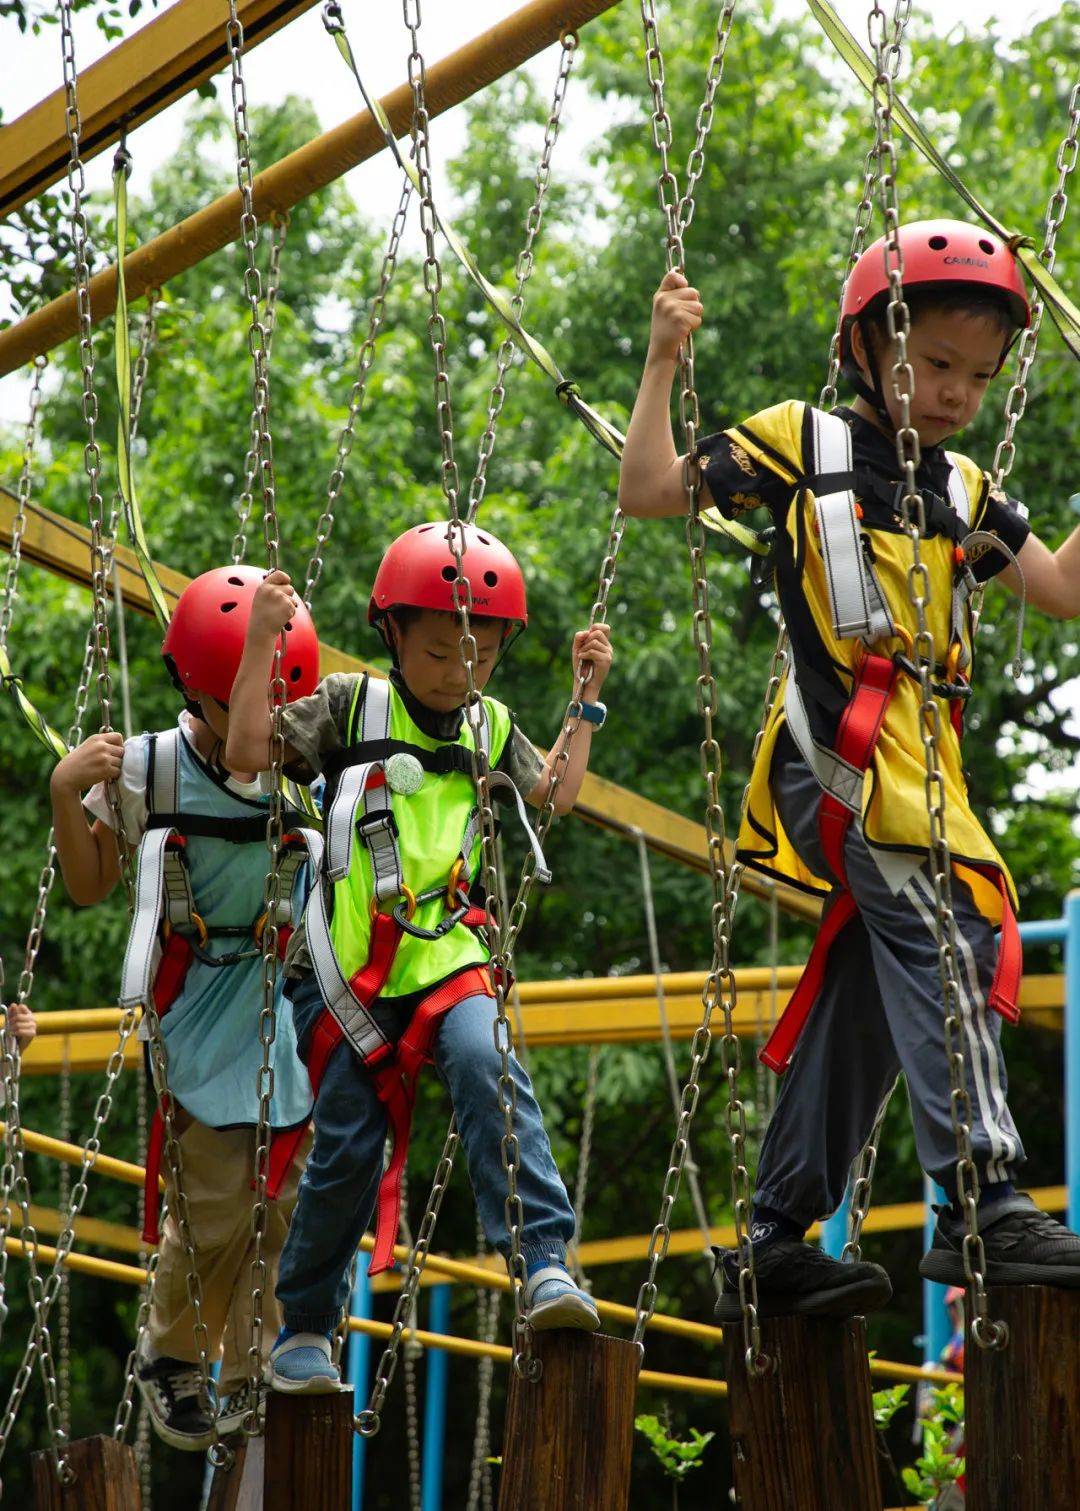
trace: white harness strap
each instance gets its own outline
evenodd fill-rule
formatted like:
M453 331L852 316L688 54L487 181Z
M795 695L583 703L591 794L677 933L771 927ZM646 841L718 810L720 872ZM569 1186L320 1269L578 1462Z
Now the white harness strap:
M814 498L834 635L841 639L857 637L872 641L891 635L895 629L881 589L863 551L862 533L853 490L845 489ZM807 472L821 474L850 474L853 468L851 429L841 417L812 408L814 457L807 464Z
M864 774L844 760L831 748L821 745L814 739L805 706L793 670L789 670L784 705L787 726L803 758L811 769L821 787L858 816L861 811Z
M364 1059L388 1042L364 1004L360 1002L343 973L332 943L327 914L323 881L312 851L313 867L316 872L304 918L307 945L323 1001L360 1057Z
M159 931L164 899L165 848L174 830L147 830L139 847L133 919L126 947L121 979L120 1004L124 1008L140 1005L149 1000L162 952Z

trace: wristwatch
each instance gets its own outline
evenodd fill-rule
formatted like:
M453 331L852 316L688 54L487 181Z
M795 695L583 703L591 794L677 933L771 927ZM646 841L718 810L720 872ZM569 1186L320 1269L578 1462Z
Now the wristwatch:
M581 719L593 725L598 729L602 727L606 720L608 711L606 705L601 702L594 703L583 701L579 704Z

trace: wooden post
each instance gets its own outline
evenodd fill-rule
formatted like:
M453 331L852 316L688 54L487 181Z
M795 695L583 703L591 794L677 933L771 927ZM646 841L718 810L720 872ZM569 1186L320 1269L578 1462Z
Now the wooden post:
M267 1396L265 1430L263 1436L231 1443L237 1456L229 1469L216 1471L206 1511L341 1511L350 1504L353 1437L353 1393L350 1388L330 1395L289 1396L271 1390Z
M118 1442L110 1436L100 1435L70 1442L67 1460L76 1477L71 1485L63 1486L56 1476L51 1455L48 1451L34 1452L31 1459L35 1511L141 1511L141 1492L134 1450L130 1445Z
M881 1511L882 1504L864 1319L815 1318L791 1316L761 1321L763 1348L774 1362L774 1370L763 1379L751 1379L745 1366L742 1328L734 1325L725 1330L725 1353L735 1489L741 1511Z
M533 1384L512 1374L508 1396L498 1511L625 1511L628 1503L639 1351L631 1342L599 1334L562 1330L534 1336L534 1354L543 1364L542 1377Z
M1080 1504L1080 1291L1037 1286L1009 1286L989 1289L989 1316L1006 1322L1011 1333L1006 1349L990 1351L978 1347L968 1335L965 1351L965 1442L967 1501L970 1511L998 1511L1002 1508L1036 1508L1040 1511L1072 1511Z

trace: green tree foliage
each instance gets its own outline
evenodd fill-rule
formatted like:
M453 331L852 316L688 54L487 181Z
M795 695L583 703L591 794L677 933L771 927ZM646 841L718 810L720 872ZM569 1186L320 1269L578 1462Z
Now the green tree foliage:
M867 104L808 19L782 19L762 0L738 17L686 247L707 310L697 362L704 430L714 430L783 397L813 398L821 385L869 133ZM603 103L603 130L584 162L558 147L552 193L525 318L595 404L626 425L665 253L634 8L625 5L586 29L576 85ZM157 557L192 575L228 557L247 441L251 383L240 252L232 246L166 288L159 346L151 364L136 464L148 533ZM570 636L587 618L615 500L616 469L529 367L512 370L482 520L518 551L530 581L530 629L499 673L499 689L537 742L552 738L570 687ZM272 412L284 562L299 576L310 551L394 205L363 205L337 185L296 206L286 243L272 377ZM1022 677L1005 675L1013 602L991 588L967 748L977 800L1013 862L1027 915L1055 915L1076 868L1074 765L1078 741L1059 690L1080 673L1076 628L1032 616ZM1009 223L1037 234L1080 50L1080 7L1075 2L1008 45L992 33L915 34L915 64L902 89L973 189ZM377 662L384 653L366 623L367 592L384 545L398 530L443 511L421 269L406 256L393 289L314 608L323 639ZM702 807L687 568L680 525L630 522L611 606L616 650L609 725L594 746L597 772L691 817ZM625 841L567 819L549 842L556 881L532 902L519 960L523 978L621 974L649 969L635 854ZM584 1238L650 1231L673 1126L661 1054L656 1046L608 1045L602 1056ZM457 222L490 276L510 288L547 104L545 89L514 79L492 87L470 105L467 147L449 170ZM735 819L776 629L770 602L750 585L745 563L720 546L712 556L712 604L727 812ZM48 760L5 701L0 710L5 849L0 938L10 983L19 966L48 825ZM1071 400L1077 378L1055 333L1046 330L1010 486L1052 545L1069 527ZM12 636L12 654L31 694L54 724L65 729L89 612L84 590L26 566ZM113 1001L126 926L119 898L91 911L74 909L56 886L33 999L41 1010ZM108 1428L134 1312L133 1292L83 1277L73 1282L73 1430ZM215 101L195 104L181 149L150 181L132 179L132 233L145 240L230 186L228 119ZM470 283L446 261L444 306L451 335L455 433L464 485L474 467L501 329ZM1024 1030L1009 1037L1011 1080L1036 1186L1061 1179L1061 1038ZM76 353L53 355L36 498L73 521L86 514ZM663 15L669 100L679 156L690 143L714 18L712 5L694 0ZM667 968L700 969L709 957L706 880L658 859L653 864L661 950ZM537 1053L532 1064L559 1162L572 1184L583 1115L586 1050ZM864 1245L891 1266L896 1304L870 1328L882 1356L911 1358L918 1324L917 1233ZM714 1222L729 1215L723 1077L707 1063L693 1143ZM127 615L135 727L163 728L177 715L151 625ZM920 1184L907 1110L899 1097L889 1115L877 1182L877 1199L912 1199ZM447 1503L463 1504L475 1401L474 1365L453 1360ZM252 113L257 163L270 162L317 131L311 107L291 98ZM412 1161L414 1219L445 1127L446 1103L433 1077L421 1089ZM707 1318L713 1293L704 1262L671 1258L662 1271L664 1309ZM389 1505L404 1479L400 1392L372 1457L373 1505ZM899 167L904 214L961 213L925 166L905 149ZM472 1203L460 1172L440 1223L440 1245L462 1254L475 1246ZM654 1368L718 1375L718 1357L657 1336L648 1346ZM96 335L107 486L112 487L115 413L108 331ZM104 1147L135 1158L134 1074L125 1071ZM739 921L737 963L768 960L766 911L747 898ZM35 1385L7 1458L10 1485L45 1428ZM725 1443L716 1439L683 1504L712 1504L727 1472ZM56 1085L28 1078L24 1091L26 1125L56 1130ZM29 1316L15 1289L0 1354L0 1380L10 1381ZM1001 427L1002 381L964 447L989 462ZM133 1192L96 1179L87 1210L130 1224ZM158 1505L191 1505L176 1456L160 1453ZM638 1264L597 1271L596 1291L632 1300L642 1273ZM1080 222L1065 221L1057 269L1075 292ZM1063 796L1034 801L1028 775L1035 761L1061 775ZM32 1158L29 1173L40 1204L56 1206L56 1170ZM809 930L783 918L780 960L804 959ZM675 1432L707 1424L702 1404L682 1395L672 1407ZM109 254L110 207L94 202L89 214L98 260ZM75 1127L86 1130L99 1082L76 1078ZM0 436L0 477L17 477L21 438ZM475 1329L474 1299L456 1295L452 1330ZM67 259L45 266L39 296L56 293ZM249 533L249 560L261 555L258 506ZM679 1227L694 1221L684 1194L674 1210ZM10 282L27 275L0 257Z

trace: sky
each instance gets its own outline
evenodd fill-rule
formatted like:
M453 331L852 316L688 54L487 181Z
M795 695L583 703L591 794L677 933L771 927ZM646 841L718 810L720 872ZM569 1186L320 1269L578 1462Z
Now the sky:
M279 99L291 92L312 99L322 129L329 129L362 109L355 83L326 36L318 5L251 51L244 68L249 105ZM369 88L381 96L406 78L407 39L398 5L391 0L344 0L343 11ZM11 23L1 30L6 48L14 50L17 66L6 70L0 93L4 117L8 123L61 83L58 28L50 27L37 37L20 37ZM932 0L931 5L915 6L943 36L962 23L973 30L994 26L1002 38L1019 34L1058 9L1056 0ZM466 7L453 0L424 0L420 41L429 64L514 12L523 0L470 0ZM131 192L136 195L181 143L188 101L180 101L130 134L128 145L135 161ZM604 107L570 87L555 163L571 162L580 174L589 143L610 123ZM399 175L384 152L345 177L353 194L375 220L384 206L387 226L399 196ZM439 201L441 166L462 147L466 116L460 106L436 119L431 132L435 196ZM24 425L29 385L22 373L0 378L0 424ZM110 46L96 28L91 11L76 15L76 62L85 69ZM546 99L554 86L559 50L555 45L527 65ZM861 41L865 38L866 0L833 0L843 20ZM87 165L87 183L90 190L109 188L111 152L107 150ZM793 17L806 10L802 0L776 0L776 13ZM662 0L658 8L662 40L664 15L676 0ZM703 61L711 39L702 37ZM584 28L582 46L588 47L588 28ZM228 100L227 82L218 97Z

